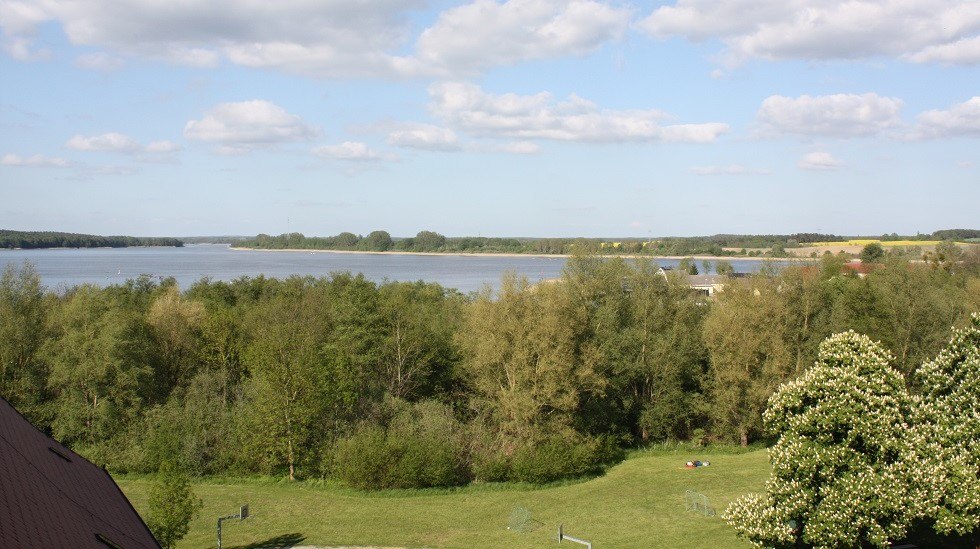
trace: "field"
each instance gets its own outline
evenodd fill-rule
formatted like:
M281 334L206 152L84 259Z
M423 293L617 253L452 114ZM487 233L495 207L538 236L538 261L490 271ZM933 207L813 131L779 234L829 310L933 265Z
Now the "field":
M685 489L701 491L719 513L738 495L762 489L770 470L765 449L739 454L726 449L693 451L672 449L637 453L601 477L581 482L539 488L517 485L476 485L456 490L391 491L380 493L358 492L330 484L292 483L269 479L200 482L194 485L195 493L204 500L205 508L179 547L206 547L216 545L216 517L236 513L240 504L249 503L251 517L244 522L228 521L223 524L223 547L253 548L285 545L481 548L536 548L555 544L558 524L563 522L566 534L592 541L596 548L690 548L747 547L718 516L710 517L685 510ZM151 479L121 477L116 480L139 512L144 513ZM526 507L537 527L523 534L507 529L514 509ZM685 470L684 462L693 459L710 460L712 466Z

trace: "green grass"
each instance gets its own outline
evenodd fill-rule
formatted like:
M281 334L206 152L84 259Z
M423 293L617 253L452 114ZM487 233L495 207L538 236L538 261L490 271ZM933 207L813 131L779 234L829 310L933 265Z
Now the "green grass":
M279 542L324 546L363 545L398 547L495 548L537 548L556 543L557 524L564 523L567 534L592 541L596 548L692 548L747 547L719 517L706 517L685 510L684 490L691 489L703 493L720 514L730 501L742 494L761 490L770 471L765 450L737 453L723 449L693 450L683 447L669 447L632 453L629 458L600 478L539 488L509 484L476 485L454 490L404 490L373 493L355 491L329 483L289 482L267 479L197 482L193 489L204 502L204 509L179 547L206 547L216 545L216 517L236 513L240 504L249 503L251 518L243 522L228 521L223 524L224 547L261 547ZM144 513L151 479L122 477L116 480L138 511ZM529 533L516 533L506 529L512 512L518 506L526 507L541 526ZM690 459L710 459L711 467L685 469L683 463Z

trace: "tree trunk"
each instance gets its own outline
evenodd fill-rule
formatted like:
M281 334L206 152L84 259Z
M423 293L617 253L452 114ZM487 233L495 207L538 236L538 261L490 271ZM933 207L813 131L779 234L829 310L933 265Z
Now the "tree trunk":
M740 443L742 447L748 447L748 434L747 430L744 426L740 426L739 429L740 439Z

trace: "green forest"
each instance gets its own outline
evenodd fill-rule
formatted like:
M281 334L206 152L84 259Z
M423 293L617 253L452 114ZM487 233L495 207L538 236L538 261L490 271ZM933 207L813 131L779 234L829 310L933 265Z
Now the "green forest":
M74 248L117 248L139 246L153 246L182 247L183 243L180 239L165 237L101 236L97 235L42 231L17 231L0 229L0 248L15 249Z
M942 347L954 326L965 326L971 312L980 310L980 266L974 262L917 264L890 257L864 279L844 269L836 257L734 280L711 300L689 289L682 274L659 275L653 261L573 256L559 281L534 285L509 275L497 290L467 295L431 283L375 283L347 273L324 278L241 278L229 283L201 280L184 292L171 280L153 281L148 276L105 288L86 285L59 292L45 290L31 265L7 269L0 280L0 393L39 427L112 472L152 472L173 461L193 475L264 474L295 478L333 478L357 488L452 486L477 481L517 480L536 483L597 473L621 458L624 449L667 440L740 443L769 442L761 425L767 401L779 385L798 376L814 363L821 340L849 328L867 335L895 355L894 366L908 376Z
M414 237L394 238L386 231L378 230L364 236L348 232L326 237L308 237L300 233L287 233L276 236L260 234L253 238L233 241L234 245L246 248L265 249L309 249L363 251L393 251L427 253L510 253L552 255L589 254L632 254L656 256L703 255L724 256L756 256L764 253L760 249L770 249L763 254L772 257L787 257L786 251L816 242L837 241L868 237L845 236L813 233L800 233L789 235L737 235L721 234L711 236L601 239L597 238L512 238L490 237L448 237L433 231L420 231ZM885 241L966 241L980 237L980 230L950 229L911 236L888 234L872 237ZM912 250L909 254L918 258L922 251Z

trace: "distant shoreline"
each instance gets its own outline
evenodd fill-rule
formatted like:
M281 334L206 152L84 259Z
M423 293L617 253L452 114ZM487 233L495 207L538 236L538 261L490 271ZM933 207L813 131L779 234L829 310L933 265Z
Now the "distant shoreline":
M393 251L339 250L309 249L278 249L254 248L230 246L231 251L246 251L308 253L356 254L367 255L399 255L432 256L487 257L534 258L570 258L572 254L529 254L494 252L427 252ZM815 258L793 257L780 258L752 256L715 256L693 255L671 256L656 256L637 254L597 254L597 257L602 257L632 259L662 259L679 260L687 258L698 260L726 261L731 260L766 261L815 261Z

